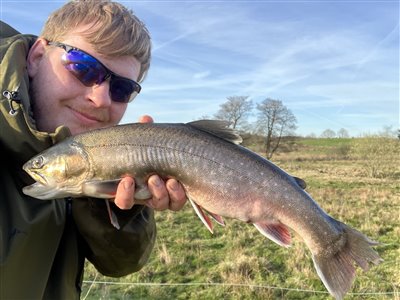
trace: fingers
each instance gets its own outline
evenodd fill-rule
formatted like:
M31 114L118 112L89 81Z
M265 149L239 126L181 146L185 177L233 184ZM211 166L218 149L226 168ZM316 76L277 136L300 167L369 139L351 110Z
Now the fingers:
M117 188L116 195L114 201L114 202L118 208L122 209L130 209L133 207L134 203L134 198L135 186L134 179L131 177L126 177L122 178Z
M158 175L152 175L148 181L148 187L154 198L148 201L148 205L156 210L162 211L168 209L175 211L179 210L183 207L186 202L186 195L182 185L178 183L175 179L169 179L165 184Z
M152 117L148 115L144 115L140 117L138 121L140 123L153 123L154 121Z
M161 211L168 209L175 211L181 210L187 200L185 191L181 184L175 179L169 179L165 182L157 175L153 175L147 180L148 188L153 197L149 200L147 200L146 205L156 210ZM121 180L117 188L116 194L114 202L117 207L124 210L131 209L135 203L134 197L135 191L135 180L131 177L123 177ZM144 204L140 202L136 204Z
M166 187L170 196L169 209L173 211L177 211L181 209L184 205L185 204L187 199L186 194L181 184L175 179L169 179L166 183Z
M151 207L157 210L161 211L169 208L169 199L168 192L164 183L160 178L158 175L152 175L148 180L148 187L153 197L148 203Z

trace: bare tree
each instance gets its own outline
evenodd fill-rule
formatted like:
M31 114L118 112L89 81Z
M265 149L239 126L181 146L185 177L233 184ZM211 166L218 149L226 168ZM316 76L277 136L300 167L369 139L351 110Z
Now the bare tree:
M268 98L261 103L257 104L258 116L257 124L260 131L263 136L265 136L265 151L267 159L271 159L274 153L277 149L281 141L283 135L291 134L296 128L297 120L293 114L280 100L276 100Z
M216 119L224 120L228 121L233 129L236 129L237 127L246 124L247 118L250 114L253 107L253 104L251 100L248 100L249 96L229 96L226 102L220 105L220 109L218 111L215 115Z
M306 136L306 138L310 138L314 139L318 137L317 136L314 132L312 132Z
M396 137L396 131L393 127L392 125L385 125L387 126L383 126L383 130L378 133L379 136L383 137L392 138Z
M336 137L336 133L332 130L331 129L328 129L324 130L321 134L321 138L334 138Z
M349 138L349 134L347 130L343 128L342 128L337 132L337 136L340 138Z

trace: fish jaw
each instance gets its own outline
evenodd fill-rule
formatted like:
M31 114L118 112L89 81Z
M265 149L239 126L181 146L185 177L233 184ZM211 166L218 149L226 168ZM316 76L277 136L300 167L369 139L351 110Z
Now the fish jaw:
M23 193L34 198L40 199L43 200L50 200L59 198L63 198L71 195L71 193L67 192L66 192L58 187L49 185L46 185L39 182L35 182L34 184L27 186L22 189Z

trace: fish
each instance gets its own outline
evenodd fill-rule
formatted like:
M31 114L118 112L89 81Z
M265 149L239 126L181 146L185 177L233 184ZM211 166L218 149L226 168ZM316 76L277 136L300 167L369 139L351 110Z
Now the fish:
M135 197L139 202L151 196L146 187L147 178L156 173L164 179L175 178L181 183L191 204L200 218L209 230L213 231L211 218L221 225L225 225L223 217L234 218L254 225L263 235L279 245L288 248L291 244L291 230L297 233L304 241L311 252L315 269L329 293L336 299L343 299L350 289L355 278L357 265L367 272L373 264L378 265L382 260L373 247L379 244L357 230L333 218L320 207L305 190L307 185L303 180L286 172L270 161L241 145L242 139L237 132L229 128L227 122L215 120L200 120L187 123L134 123L93 130L70 137L40 153L24 164L23 169L37 182L23 188L24 194L40 199L56 199L66 197L81 197L85 196L108 199L115 195L117 185L124 176L134 176L137 187Z

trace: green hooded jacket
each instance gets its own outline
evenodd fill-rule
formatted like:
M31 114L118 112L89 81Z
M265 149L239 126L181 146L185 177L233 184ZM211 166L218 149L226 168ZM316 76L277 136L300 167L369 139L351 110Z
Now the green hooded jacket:
M122 211L113 206L113 210L117 214L121 227L118 231L110 223L104 200L94 199L62 199L46 201L29 197L22 193L22 188L34 182L22 169L22 165L33 156L70 135L68 128L61 126L53 133L40 132L36 130L30 107L29 80L26 68L26 58L29 50L37 37L30 35L22 35L6 24L0 21L0 186L0 299L79 299L81 290L85 257L104 275L115 277L123 276L138 270L146 263L153 248L156 232L153 211L147 207L135 206L130 210Z

